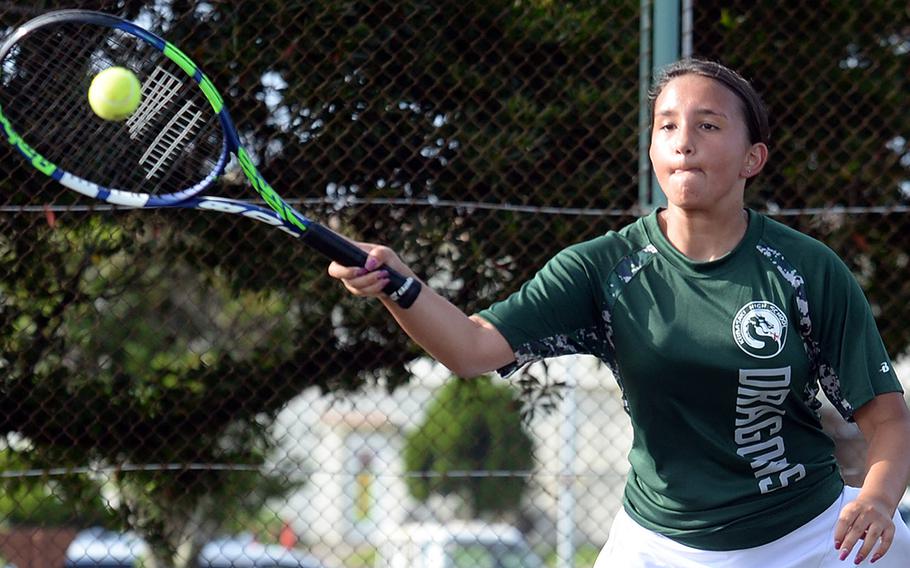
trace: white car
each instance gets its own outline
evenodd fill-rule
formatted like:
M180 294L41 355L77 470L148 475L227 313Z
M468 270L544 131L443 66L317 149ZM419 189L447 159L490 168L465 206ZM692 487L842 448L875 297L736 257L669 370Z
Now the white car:
M323 568L321 564L316 558L293 551L276 544L263 544L254 540L252 536L247 534L234 537L218 539L211 541L205 545L200 553L198 565L201 568Z
M476 522L451 522L446 524L428 523L410 523L390 530L390 538L379 547L375 568L543 568L543 562L530 548L520 531L511 525Z
M197 564L198 568L324 568L316 558L276 545L264 544L255 541L251 535L240 535L235 537L216 539L206 544L200 553ZM139 565L138 560L147 554L148 548L145 542L133 533L117 533L98 528L92 528L80 532L67 549L65 568L134 568Z
M144 556L147 552L148 548L145 542L133 533L117 533L98 527L94 527L79 532L68 548L66 553L65 568L95 567L100 568L132 568L135 564L136 559Z

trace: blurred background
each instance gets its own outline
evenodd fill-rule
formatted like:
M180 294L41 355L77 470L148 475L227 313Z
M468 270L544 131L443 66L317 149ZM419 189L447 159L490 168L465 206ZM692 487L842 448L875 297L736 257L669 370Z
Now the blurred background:
M99 205L47 180L4 144L0 156L0 558L17 568L70 566L527 567L591 567L621 500L631 433L610 371L588 358L561 358L530 367L511 379L455 380L408 341L376 302L353 299L325 274L327 262L280 231L241 217L189 211L131 212ZM662 202L648 169L645 90L655 67L687 54L717 59L741 71L762 93L772 116L771 161L747 191L748 205L826 242L845 260L863 287L899 371L910 344L910 113L910 9L905 1L755 2L748 1L300 0L0 1L0 35L38 14L63 7L102 10L137 22L168 38L202 66L222 92L254 160L274 187L301 211L352 237L392 245L434 288L470 313L512 292L560 248L624 226ZM839 443L839 458L847 480L861 481L863 450L857 431L825 408L825 423ZM252 195L237 175L228 174L212 192L238 198Z

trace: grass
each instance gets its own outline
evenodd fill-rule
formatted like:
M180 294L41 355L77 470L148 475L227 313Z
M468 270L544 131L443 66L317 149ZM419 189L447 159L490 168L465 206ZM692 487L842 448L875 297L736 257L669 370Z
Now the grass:
M345 559L344 564L345 568L372 568L375 562L376 552L373 548L367 548L356 551Z
M600 549L590 544L580 545L576 550L573 563L575 568L591 568L594 564ZM552 568L556 566L557 559L555 550L545 556L545 563L547 567Z

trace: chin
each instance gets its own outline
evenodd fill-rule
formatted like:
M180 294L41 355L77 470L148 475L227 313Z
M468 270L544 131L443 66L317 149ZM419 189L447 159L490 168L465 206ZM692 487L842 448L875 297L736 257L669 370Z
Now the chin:
M705 193L695 188L678 188L666 194L668 203L681 208L697 207L705 205Z

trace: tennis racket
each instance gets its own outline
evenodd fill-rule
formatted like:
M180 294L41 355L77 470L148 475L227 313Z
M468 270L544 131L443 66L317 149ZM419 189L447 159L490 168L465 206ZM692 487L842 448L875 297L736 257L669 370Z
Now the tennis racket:
M218 91L201 69L173 44L130 22L108 14L82 10L60 10L38 16L15 29L0 46L0 126L5 137L33 167L72 190L107 203L132 208L189 208L238 214L282 229L332 260L347 266L363 266L368 256L350 241L294 210L263 178L246 150ZM141 105L123 122L102 120L92 112L87 96L92 79L100 71L117 65L134 71L141 83ZM250 202L200 194L221 176L233 155L247 180L268 207L260 207ZM390 279L383 291L399 305L407 309L420 293L421 283L385 267Z

